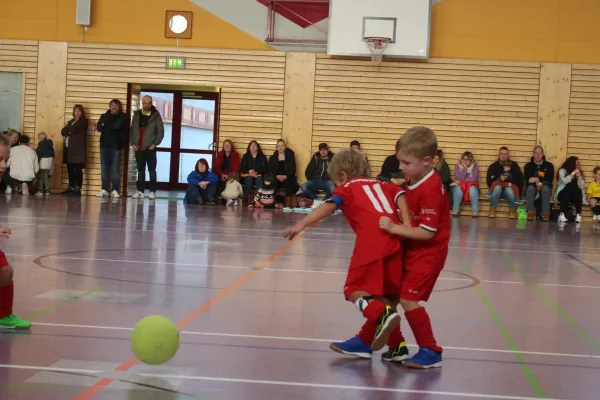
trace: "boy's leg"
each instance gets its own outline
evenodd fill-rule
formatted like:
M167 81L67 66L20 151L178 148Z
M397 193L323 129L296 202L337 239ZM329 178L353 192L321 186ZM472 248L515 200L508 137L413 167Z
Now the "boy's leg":
M419 347L419 352L414 356L404 362L404 365L414 368L424 369L425 368L440 367L442 363L442 353L443 349L438 345L433 333L431 321L424 307L419 304L419 301L427 301L432 291L439 274L418 273L407 270L402 286L400 303L405 312L405 316L412 330Z
M31 323L16 317L13 313L14 292L13 273L12 267L8 263L3 252L0 251L0 328L26 329L30 327Z

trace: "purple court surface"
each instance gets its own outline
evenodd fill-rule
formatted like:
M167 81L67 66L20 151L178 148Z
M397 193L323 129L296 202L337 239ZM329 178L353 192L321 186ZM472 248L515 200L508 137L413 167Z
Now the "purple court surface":
M382 362L376 353L371 361L354 359L329 351L329 342L353 336L363 321L353 305L345 302L341 292L355 237L343 216L333 216L291 244L281 236L281 231L303 215L282 212L210 207L184 207L181 201L74 199L12 196L0 198L0 223L13 229L13 237L0 243L15 271L16 292L15 313L35 324L29 333L0 331L0 400L117 399L472 399L600 399L600 230L590 222L562 227L548 223L462 218L453 220L449 259L427 307L440 343L445 347L443 368L418 372ZM153 313L166 316L182 327L180 351L172 361L157 368L133 361L128 338L136 321ZM405 321L401 322L412 353L415 349L413 337Z

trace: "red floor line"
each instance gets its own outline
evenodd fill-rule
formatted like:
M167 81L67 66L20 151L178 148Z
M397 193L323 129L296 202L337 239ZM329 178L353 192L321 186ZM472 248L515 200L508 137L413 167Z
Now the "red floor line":
M243 277L233 283L207 302L195 310L178 323L176 325L179 330L183 329L191 323L202 314L208 310L247 281L261 269L266 267L285 251L295 242L300 239L303 235L298 235L275 252L258 264L258 269L249 270ZM76 396L74 400L90 400L113 382L113 379L103 378ZM140 362L134 355L129 359L118 366L115 370L121 372L127 371ZM305 232L309 231L313 228L308 228Z

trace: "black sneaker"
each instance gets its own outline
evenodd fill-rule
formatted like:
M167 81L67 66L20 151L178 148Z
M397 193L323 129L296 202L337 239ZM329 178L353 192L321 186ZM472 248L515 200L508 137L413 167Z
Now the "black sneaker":
M381 356L381 360L389 362L401 362L408 359L410 357L408 348L405 342L401 342L396 348L390 348L385 352Z
M391 307L387 306L384 311L377 321L377 326L374 339L371 345L371 349L374 351L377 351L384 347L394 329L397 329L400 323L400 317Z
M206 204L209 205L216 205L216 204L213 198L209 197L208 197L206 201Z
M199 199L198 197L198 201L197 204L200 205L204 205L205 203L204 199L200 197Z

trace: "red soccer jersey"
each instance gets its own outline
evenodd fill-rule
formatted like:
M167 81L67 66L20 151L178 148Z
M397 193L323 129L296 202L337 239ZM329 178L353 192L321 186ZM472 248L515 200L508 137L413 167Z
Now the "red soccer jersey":
M405 261L405 269L425 273L439 273L443 268L447 255L450 236L450 220L448 195L437 173L433 169L420 181L407 187L406 192L408 207L412 217L412 226L435 232L435 236L429 241L410 240L406 240Z
M356 234L355 248L352 257L352 265L365 265L388 256L399 250L401 246L399 238L386 232L379 227L379 220L381 216L388 216L396 223L400 223L396 208L396 201L399 196L404 193L403 189L395 185L369 178L354 179L335 189L330 201L336 204L342 211L350 225Z

